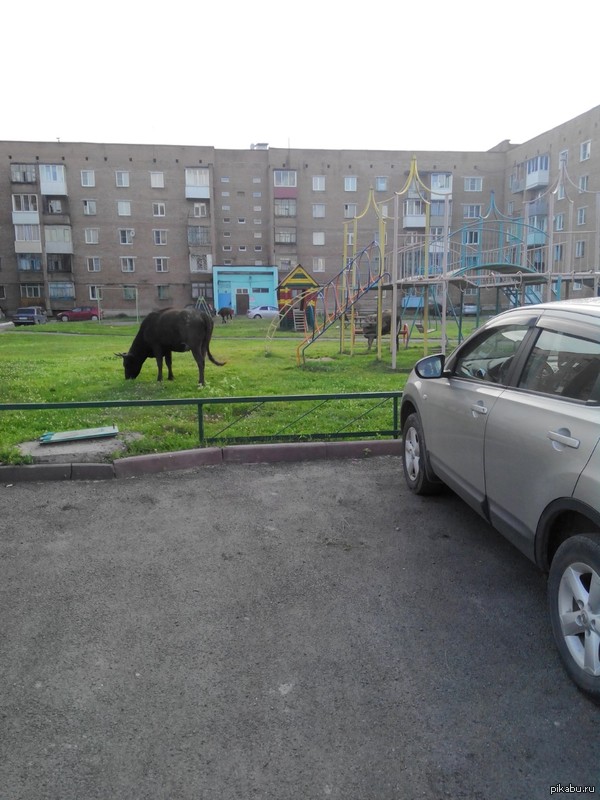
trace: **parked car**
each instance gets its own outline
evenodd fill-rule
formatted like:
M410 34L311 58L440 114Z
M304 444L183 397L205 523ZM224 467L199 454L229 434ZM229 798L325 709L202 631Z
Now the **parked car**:
M42 324L47 322L47 315L45 309L39 306L19 307L11 318L15 326L33 325Z
M463 316L476 316L478 313L478 307L476 303L464 303L462 309Z
M247 316L252 319L269 318L279 317L279 309L277 306L265 305L250 308L247 312Z
M418 361L404 388L401 410L404 476L409 489L420 495L435 493L446 484L548 575L549 615L555 642L566 671L580 689L600 703L600 298L576 301L561 301L517 308L498 315L479 328L448 357L433 354Z
M58 320L63 322L74 321L97 320L102 318L102 311L96 307L84 306L80 306L69 309L57 311L55 313Z

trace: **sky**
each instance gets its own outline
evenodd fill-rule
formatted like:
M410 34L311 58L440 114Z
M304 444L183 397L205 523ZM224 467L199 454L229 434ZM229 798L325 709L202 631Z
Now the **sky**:
M485 7L480 0L441 0L343 4L328 0L241 2L170 0L163 4L125 0L44 2L7 0L0 12L3 34L0 50L1 86L0 140L195 145L244 150L259 142L278 148L392 150L487 150L506 139L520 144L600 104L597 58L596 0L556 5L543 0L503 0Z

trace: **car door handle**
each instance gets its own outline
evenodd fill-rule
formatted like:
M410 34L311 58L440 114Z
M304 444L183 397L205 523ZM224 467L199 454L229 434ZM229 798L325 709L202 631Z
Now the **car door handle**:
M472 404L471 408L472 414L477 414L484 415L488 413L487 407L480 402Z
M560 429L557 431L548 431L548 437L551 441L564 446L578 449L580 445L580 440L570 436L570 431L567 429Z

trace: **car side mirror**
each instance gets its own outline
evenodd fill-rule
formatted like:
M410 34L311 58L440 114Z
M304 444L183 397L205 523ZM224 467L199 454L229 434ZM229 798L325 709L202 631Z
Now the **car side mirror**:
M414 368L418 377L424 379L439 378L443 375L446 358L444 354L435 354L421 359L416 363Z

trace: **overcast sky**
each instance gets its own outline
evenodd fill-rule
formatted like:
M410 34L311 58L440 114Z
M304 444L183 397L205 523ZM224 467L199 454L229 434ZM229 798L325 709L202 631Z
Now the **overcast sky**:
M390 150L487 150L506 138L519 144L600 104L596 10L598 0L582 0L559 7L544 0L507 0L486 6L478 0L417 0L413 2L341 4L332 0L304 0L300 3L168 0L164 3L106 0L88 3L8 0L2 7L0 140L201 145L239 149L264 141L273 147Z

